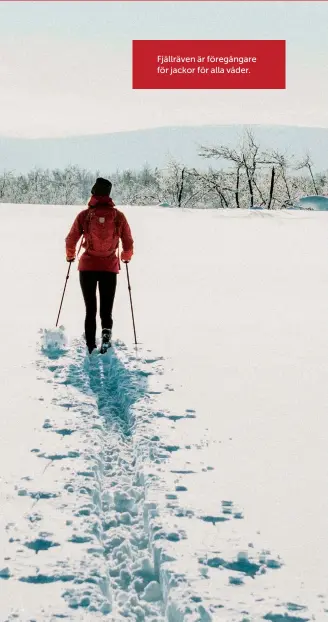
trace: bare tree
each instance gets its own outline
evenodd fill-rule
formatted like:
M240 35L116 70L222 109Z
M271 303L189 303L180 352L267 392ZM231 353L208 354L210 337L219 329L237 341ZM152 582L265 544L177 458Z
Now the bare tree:
M271 209L271 205L273 196L274 185L275 177L275 167L272 167L271 177L270 190L268 205L268 209Z
M315 180L312 169L313 167L313 163L309 154L308 152L303 159L299 163L296 168L296 170L306 169L309 171L313 186L316 195L318 195L319 194Z
M286 155L282 154L276 150L273 150L267 153L268 161L269 162L275 165L278 169L279 175L281 176L286 192L288 201L292 200L290 181L288 174L291 165Z
M231 187L227 185L227 181L223 172L221 171L214 171L213 169L209 169L208 172L199 172L194 169L192 173L201 183L209 195L218 197L220 202L220 207L227 208L229 207L229 193L231 193Z
M164 183L167 189L170 199L170 203L178 207L181 207L184 193L186 167L182 165L178 162L172 159L170 159L168 164L166 168L166 173Z
M245 173L250 201L250 206L253 207L255 203L255 191L257 191L261 201L265 203L264 197L256 179L257 170L259 166L268 164L266 157L260 150L259 146L256 141L253 132L248 128L244 134L238 148L231 148L223 145L216 147L202 147L200 153L203 158L214 158L223 160L232 164L235 170L236 177L235 192L236 207L240 207L240 194L241 172Z

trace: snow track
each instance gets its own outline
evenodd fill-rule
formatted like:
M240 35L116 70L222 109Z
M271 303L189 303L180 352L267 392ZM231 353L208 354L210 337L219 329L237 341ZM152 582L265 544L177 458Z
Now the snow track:
M244 517L231 501L223 501L217 514L195 513L188 489L199 473L205 486L212 469L205 463L209 440L200 440L195 411L189 408L182 413L158 408L159 396L164 393L164 403L169 403L169 395L172 391L159 359L144 353L133 354L119 341L107 355L86 356L84 342L77 340L68 351L52 348L42 351L36 362L40 389L44 388L46 397L38 397L45 410L51 412L36 435L40 442L30 450L40 471L37 477L27 476L16 492L25 505L20 523L7 525L10 546L17 546L14 576L23 588L23 606L11 610L6 622L17 619L21 622L55 622L58 618L85 622L106 618L115 622L127 619L137 622L210 622L216 620L236 620L228 598L222 598L223 580L233 586L244 584L244 577L259 575L281 564L261 554L258 547L252 549L250 557L230 546L239 531L235 525ZM34 609L25 614L25 600L30 600L30 589L33 593ZM4 567L0 579L11 579L13 570ZM181 445L186 429L191 443Z
M162 391L150 389L149 382L151 376L157 388L163 384L160 360L149 355L131 354L122 342L117 342L107 355L86 356L84 342L77 339L67 351L50 347L42 350L36 363L42 387L51 392L51 399L40 397L45 409L51 409L51 416L45 418L42 429L42 442L30 452L43 464L42 473L43 488L33 486L34 477L27 477L27 485L18 489L18 495L29 502L21 530L26 533L26 520L31 537L24 543L28 558L17 567L20 582L32 589L43 589L51 597L44 602L40 591L38 614L48 621L64 618L74 621L108 618L116 622L126 619L151 622L213 619L198 613L205 609L196 602L189 608L182 602L185 573L174 572L170 565L176 558L166 552L166 544L175 546L181 535L174 522L171 530L163 527L155 498L165 498L166 489L161 477L161 465L169 460L177 448L162 441L156 432L161 418L166 419L165 414L156 410L156 398ZM13 539L20 543L23 537L18 525L12 525ZM16 613L22 622L33 619L24 616L22 607ZM173 504L168 502L169 516L174 519ZM55 611L52 601L62 604ZM195 416L187 412L181 419ZM173 390L167 384L163 390Z
M68 541L81 550L78 566L69 559L65 561L65 584L62 595L72 612L83 612L83 617L102 614L116 620L125 619L157 621L164 619L164 604L158 576L155 572L144 520L146 488L142 468L152 442L144 427L150 423L147 402L147 378L151 371L127 354L123 344L117 343L115 348L106 356L85 357L85 344L75 343L72 348L73 358L67 355L56 360L56 353L51 354L52 361L42 359L40 368L53 374L54 403L68 411L69 418L64 429L58 430L54 421L45 420L45 428L62 436L63 442L75 432L83 439L84 451L55 454L39 453L53 467L65 458L74 463L68 471L65 483L65 493L71 498L65 509L69 508L74 518L66 519L66 527L70 532ZM61 577L64 563L61 559ZM75 431L71 426L75 419ZM33 581L38 581L39 572Z

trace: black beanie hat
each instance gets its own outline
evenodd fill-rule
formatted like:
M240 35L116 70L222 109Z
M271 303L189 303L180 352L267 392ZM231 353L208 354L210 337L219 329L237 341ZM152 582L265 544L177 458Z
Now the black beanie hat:
M91 194L93 195L100 196L109 196L111 192L112 187L112 183L108 180L101 177L97 178L95 183L91 190Z

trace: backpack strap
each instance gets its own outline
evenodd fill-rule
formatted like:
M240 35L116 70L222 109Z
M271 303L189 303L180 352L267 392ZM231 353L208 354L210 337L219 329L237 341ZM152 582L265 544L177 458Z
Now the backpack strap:
M91 219L93 215L93 213L90 208L86 215L86 217L84 223L84 235L83 246L87 251L90 247L90 238L88 239L87 237L89 232Z

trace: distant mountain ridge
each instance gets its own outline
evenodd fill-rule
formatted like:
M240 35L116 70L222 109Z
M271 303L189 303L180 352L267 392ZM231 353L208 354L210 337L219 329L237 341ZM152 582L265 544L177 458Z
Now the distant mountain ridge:
M68 165L72 164L94 172L98 170L102 173L112 173L117 170L130 169L140 170L146 163L153 168L164 166L170 156L180 161L189 167L207 167L209 162L198 156L199 146L226 144L232 146L236 144L245 127L241 125L207 125L199 126L162 127L158 128L114 133L70 137L29 139L21 138L0 137L0 171L7 170L24 173L36 167L43 168L64 168ZM284 126L247 125L253 130L261 148L275 148L301 158L308 150L317 170L328 170L328 128Z

